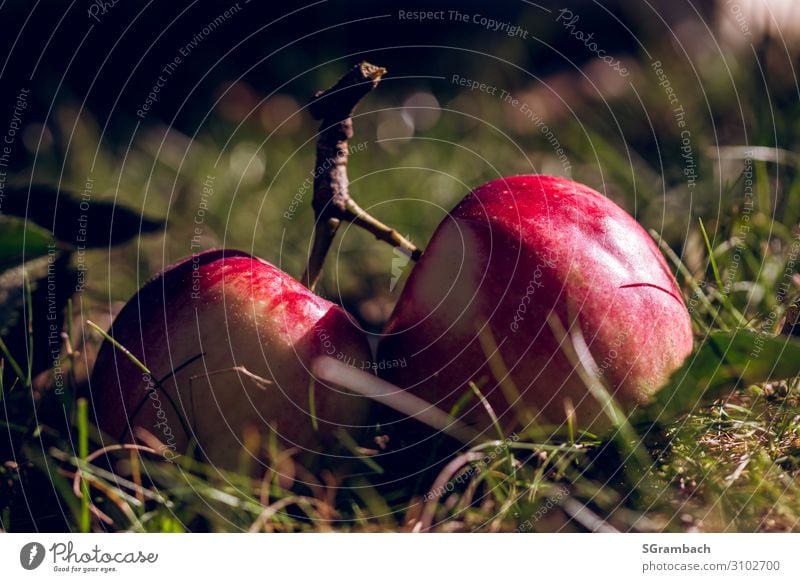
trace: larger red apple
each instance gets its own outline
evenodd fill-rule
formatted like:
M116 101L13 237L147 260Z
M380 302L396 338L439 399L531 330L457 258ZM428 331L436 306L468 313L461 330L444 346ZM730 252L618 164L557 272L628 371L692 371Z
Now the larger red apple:
M126 354L106 341L100 351L90 384L99 427L114 438L127 440L136 434L136 427L144 427L164 444L164 454L180 454L193 439L209 461L223 467L235 466L242 452L242 436L248 426L260 432L264 443L272 430L279 435L283 445L320 452L332 445L338 430L354 430L364 422L367 408L364 398L314 380L308 368L315 356L326 355L359 365L371 361L367 339L341 308L315 295L285 273L266 262L239 251L214 250L181 261L146 283L117 316L109 333L146 366L152 375L144 374Z
M378 366L382 377L447 410L471 392L468 382L475 381L505 428L518 429L533 421L547 425L562 425L573 406L579 427L599 432L609 424L601 405L577 374L560 341L571 341L555 332L547 319L556 314L564 328L579 329L601 376L606 378L616 401L626 409L643 402L658 389L692 350L691 321L675 280L653 241L631 216L606 197L579 183L556 177L529 175L496 180L479 187L466 197L439 226L419 263L415 266L381 339L377 362L403 360L407 366ZM485 406L474 397L462 414L464 419L485 429L490 422Z

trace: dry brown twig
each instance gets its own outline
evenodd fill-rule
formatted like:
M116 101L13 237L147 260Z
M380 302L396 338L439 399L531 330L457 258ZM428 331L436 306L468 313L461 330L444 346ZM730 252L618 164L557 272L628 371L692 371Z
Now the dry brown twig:
M362 62L354 67L329 89L315 93L308 109L313 117L321 121L320 131L317 143L312 206L315 213L314 237L306 268L301 280L306 287L313 290L317 283L328 251L342 222L350 222L370 232L378 239L400 249L416 262L423 252L397 231L381 222L362 209L349 195L349 180L347 174L348 152L348 140L353 137L353 125L352 116L359 101L377 87L386 69L366 62Z

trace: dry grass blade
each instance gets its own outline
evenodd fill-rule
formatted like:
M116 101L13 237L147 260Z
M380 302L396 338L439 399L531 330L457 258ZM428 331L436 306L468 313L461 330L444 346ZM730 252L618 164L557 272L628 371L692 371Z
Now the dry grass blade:
M481 437L479 433L435 406L416 396L390 383L380 379L364 371L354 368L327 356L322 356L312 361L312 373L324 381L330 382L372 399L450 436L465 444L473 443Z
M414 531L426 531L430 529L438 505L438 501L441 496L435 493L446 490L446 486L457 472L463 467L469 463L479 460L484 456L478 453L467 453L458 456L447 464L439 474L434 482L430 492L427 497L430 499L427 503L424 508L418 524L414 527Z

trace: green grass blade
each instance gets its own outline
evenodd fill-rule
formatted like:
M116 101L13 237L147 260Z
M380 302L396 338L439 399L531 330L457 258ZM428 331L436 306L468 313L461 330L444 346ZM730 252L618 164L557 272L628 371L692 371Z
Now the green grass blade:
M89 454L89 437L88 408L86 399L78 399L77 408L78 442L78 454L81 461L85 462ZM91 525L90 506L90 496L89 485L85 479L81 479L81 491L80 532L85 533L90 532Z

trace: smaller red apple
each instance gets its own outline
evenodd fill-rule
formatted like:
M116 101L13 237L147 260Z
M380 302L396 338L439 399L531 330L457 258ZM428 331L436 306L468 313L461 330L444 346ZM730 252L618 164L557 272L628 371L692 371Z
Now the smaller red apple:
M143 373L126 354L106 341L99 352L90 384L93 404L99 427L113 438L127 440L136 435L136 427L143 427L164 444L162 452L168 456L183 453L194 440L209 462L225 468L235 468L242 452L242 435L247 428L258 430L264 442L273 430L285 447L297 447L309 453L326 454L335 443L338 430L358 431L366 419L368 401L340 387L315 380L310 371L311 360L323 354L363 368L372 360L365 336L341 308L313 294L290 276L265 261L239 251L217 249L199 254L173 265L146 283L116 317L110 335L148 368L150 374Z

